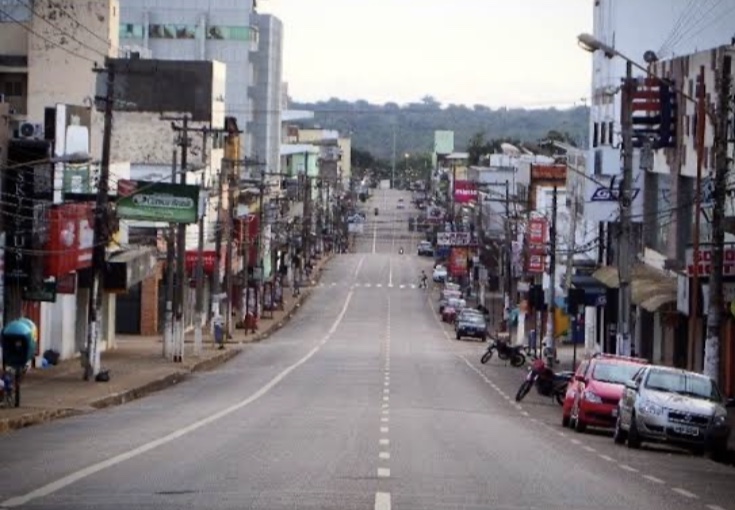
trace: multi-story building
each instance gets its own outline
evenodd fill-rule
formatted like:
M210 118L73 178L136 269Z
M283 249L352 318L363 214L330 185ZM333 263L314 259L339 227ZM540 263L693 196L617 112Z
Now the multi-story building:
M641 158L641 149L634 150L633 215L636 251L631 281L633 308L633 347L636 352L655 361L698 370L702 368L704 318L686 318L690 311L688 280L684 272L687 246L693 241L694 197L697 155L693 145L695 104L680 97L676 115L677 137L675 147L655 150L652 158ZM653 74L671 79L675 87L693 96L700 65L704 65L706 87L711 101L715 103L714 75L722 46L732 43L732 27L723 22L732 15L732 5L726 2L706 7L687 0L654 0L642 3L634 0L596 0L594 7L594 37L642 65L655 63L649 67ZM615 324L617 317L616 227L612 225L618 218L617 192L621 175L620 143L621 79L624 75L626 63L622 57L609 58L600 51L593 55L593 64L588 169L591 178L605 186L587 186L587 202L594 201L585 210L586 219L603 222L605 228L601 240L606 249L603 266L594 276L609 287L608 304L598 325L602 329L601 342L606 350L615 349ZM705 154L712 154L711 126L705 141ZM701 240L708 239L708 222L704 218L701 223ZM705 178L712 168L711 158L705 157L704 166ZM634 77L642 77L645 73L634 69Z
M254 63L253 54L258 48L258 29L254 21L254 0L220 0L215 3L203 3L198 0L169 0L165 3L157 0L120 0L120 43L140 46L151 51L153 58L167 60L216 60L226 64L227 70L226 97L226 114L236 118L240 129L246 131L241 137L242 155L253 155L254 135L246 129L254 122L254 111L263 105L255 107L251 92L254 81Z
M254 79L252 99L255 106L250 130L253 136L253 156L265 163L267 171L273 173L280 173L280 155L283 83L282 78L283 30L282 22L273 15L255 14L254 19L259 35L258 51L253 54Z

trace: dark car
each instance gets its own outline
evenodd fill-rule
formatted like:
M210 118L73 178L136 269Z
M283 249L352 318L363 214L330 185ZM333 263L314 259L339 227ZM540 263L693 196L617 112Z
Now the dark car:
M486 322L483 316L477 313L461 313L455 323L455 327L456 339L459 340L464 337L477 338L484 342L487 338L487 327Z

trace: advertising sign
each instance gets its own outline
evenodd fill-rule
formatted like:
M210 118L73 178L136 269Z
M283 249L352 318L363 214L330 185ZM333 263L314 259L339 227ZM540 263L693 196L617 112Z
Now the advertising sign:
M460 248L454 247L451 251L448 270L450 274L454 276L466 276L468 269L468 250L465 248Z
M471 246L471 233L467 232L442 232L437 234L437 246Z
M589 182L585 184L585 220L593 222L613 222L618 221L620 208L619 204L622 179L617 176L608 177L602 176L594 176L597 183ZM634 181L632 187L632 222L641 222L643 217L643 177L640 170L634 170Z
M471 181L461 180L456 180L454 186L454 198L456 203L468 203L477 201L478 192L475 183Z
M698 260L698 276L707 278L706 277L710 276L712 268L711 265L712 251L710 246L700 246ZM723 257L723 276L735 276L735 246L729 245L724 248ZM685 261L688 275L693 276L695 272L694 253L693 248L687 248L685 254Z
M434 154L446 155L451 154L454 150L454 131L435 131L434 136Z
M52 276L58 278L77 270L90 267L92 263L93 240L94 234L94 203L66 203L54 207L49 213L50 236L46 248L48 255L45 259L45 273L48 277Z
M58 157L79 153L91 153L91 109L87 107L62 104L57 104L55 108L49 108L54 117L54 155ZM54 203L61 203L64 199L63 194L89 194L93 192L91 182L90 165L67 165L63 163L56 163L55 175Z
M171 223L197 223L199 214L199 187L195 185L172 184L161 182L151 182L120 179L118 183L117 213L120 218L147 221L163 221Z
M532 181L542 180L545 181L551 181L566 182L566 165L542 165L532 164L530 168L530 177Z
M534 218L529 220L528 227L528 241L529 245L544 245L547 241L547 230L548 224L546 218Z
M427 207L426 212L426 220L428 223L437 224L444 222L444 212L442 208L437 206L432 205Z

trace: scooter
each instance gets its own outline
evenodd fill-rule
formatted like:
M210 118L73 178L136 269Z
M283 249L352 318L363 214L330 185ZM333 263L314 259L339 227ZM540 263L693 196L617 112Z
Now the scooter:
M574 376L574 372L567 371L556 373L552 370L548 368L543 360L538 359L529 367L529 371L524 381L521 385L516 395L515 400L519 403L530 391L535 384L539 395L552 398L556 401L558 405L563 405L565 397L567 386Z
M511 346L505 341L494 339L488 346L487 350L481 358L481 363L485 364L493 357L494 351L498 351L498 358L502 360L510 360L511 365L514 367L519 367L524 365L526 361L526 358L522 352L524 346Z
M399 253L401 256L404 252L404 251L402 247L400 248L399 249Z

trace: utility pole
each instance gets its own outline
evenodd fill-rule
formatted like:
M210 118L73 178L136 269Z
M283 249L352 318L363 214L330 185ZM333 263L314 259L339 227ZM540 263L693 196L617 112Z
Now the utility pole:
M229 209L227 214L226 237L225 272L225 291L227 298L226 306L224 311L225 315L225 334L227 339L232 338L233 288L232 262L234 257L233 252L233 241L234 219L237 213L237 205L235 202L235 191L239 186L239 168L237 162L233 161L229 167L228 178L228 205Z
M714 147L715 149L714 204L712 216L712 242L711 273L709 285L709 302L707 316L707 331L704 358L704 374L716 381L720 381L720 341L723 300L724 226L724 219L727 179L730 163L728 156L729 128L731 105L731 84L732 60L730 55L724 55L721 62L718 83L718 102L716 118Z
M104 271L106 260L106 250L109 239L109 187L111 148L112 127L115 96L114 92L115 84L115 70L111 60L106 59L105 69L107 74L102 151L100 174L94 212L93 250L92 257L92 281L91 290L88 302L88 326L86 348L87 363L85 363L84 380L90 380L98 375L100 368L99 340L101 332L101 313L103 304L104 282Z
M630 254L633 249L631 212L632 204L633 159L633 127L632 104L635 87L635 82L632 75L633 65L631 61L626 61L626 74L622 90L621 120L623 139L623 179L619 202L620 207L621 235L618 250L619 294L617 354L630 355L632 342L630 329L631 323L631 268L633 261Z
M173 312L174 290L175 267L176 263L175 253L175 226L172 222L168 228L166 262L166 297L164 327L163 357L167 359L171 359L174 339L173 334ZM176 178L178 158L177 150L175 147L172 152L172 168L171 183L176 183Z
M549 255L550 262L549 267L549 301L547 305L548 311L546 339L546 362L548 367L553 367L556 360L555 333L555 304L556 292L555 288L556 272L556 247L557 221L558 187L554 185L552 199L552 215L549 233L550 252Z
M218 198L217 213L215 225L215 262L213 270L212 301L212 313L216 316L222 314L221 296L222 292L220 264L220 260L223 237L224 222L222 221L223 209L223 198L224 180L229 178L230 170L232 163L229 159L223 158L219 175L217 196Z
M695 185L695 210L693 234L693 266L692 285L690 290L691 298L691 309L689 319L689 337L687 353L695 353L696 338L698 334L700 291L699 267L700 251L701 199L701 186L703 165L705 153L706 105L706 92L704 78L704 66L701 66L697 82L697 130L696 134L697 170ZM688 361L689 369L694 369L694 357L690 355Z
M511 228L510 197L510 183L506 179L505 184L505 252L506 254L504 266L504 270L506 277L506 283L507 303L504 315L507 315L508 325L508 330L510 333L510 310L512 306L513 297L512 292L512 247ZM454 198L454 191L452 195Z
M393 136L392 155L392 159L391 182L391 189L395 189L395 180L396 162L397 140L397 117L393 127Z
M196 282L195 323L194 346L194 352L198 357L201 353L203 340L204 304L204 291L203 286L204 274L203 261L205 214L206 200L202 200L200 196L200 203L203 209L200 214L198 225L198 247L196 269L195 268ZM200 189L200 193L206 193L206 189L203 185Z
M178 285L174 297L173 358L173 362L183 362L185 343L185 321L184 306L186 294L186 273L185 269L186 247L186 224L180 223L177 227L177 253L176 280ZM189 117L185 115L182 119L183 126L179 127L174 124L173 130L180 133L179 147L181 147L181 158L179 184L186 185L187 181L189 138Z

